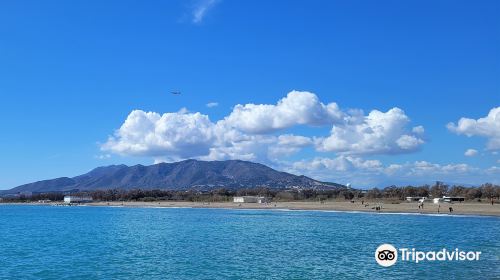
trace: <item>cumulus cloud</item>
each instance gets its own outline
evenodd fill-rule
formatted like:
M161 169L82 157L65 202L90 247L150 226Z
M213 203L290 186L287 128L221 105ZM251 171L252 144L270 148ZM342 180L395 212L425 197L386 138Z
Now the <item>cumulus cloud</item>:
M269 155L269 149L275 142L275 137L256 135L251 136L245 136L235 141L221 142L211 148L208 156L201 158L207 160L219 160L236 159L254 161L270 164Z
M353 115L348 118L346 123L341 125L334 125L332 129L329 137L317 139L317 146L320 151L330 151L351 154L388 154L412 152L419 148L425 141L420 137L424 130L421 126L413 128L411 132L407 127L410 121L404 111L398 108L393 108L386 112L375 110L371 111L367 116Z
M465 183L477 183L477 180L499 183L500 168L496 165L486 169L476 168L463 163L453 164L441 164L425 161L385 164L376 159L365 159L374 154L386 154L407 153L417 150L424 142L424 128L420 126L411 126L410 118L400 108L393 108L385 112L373 110L366 115L361 109L341 110L336 103L322 103L315 94L308 92L292 91L275 104L249 104L237 105L226 117L214 122L206 115L196 112L191 112L184 108L177 112L165 113L148 112L140 110L132 111L117 130L101 145L102 155L96 158L108 158L110 154L150 157L157 162L194 158L208 160L240 159L264 163L281 170L313 177L318 179L343 183L351 183L355 186L382 186L386 184L429 182L437 180ZM484 136L489 138L489 148L493 149L498 141L498 108L493 108L487 117L476 120L462 118L457 124L448 124L449 129L459 134ZM312 159L295 161L292 156L304 149L317 149L311 155ZM307 131L308 133L322 131L326 136L317 134L308 136L292 134L291 128L296 128L293 132L302 131L308 127L316 127ZM465 155L477 154L477 150L469 149ZM335 155L327 154L334 151ZM496 150L490 152L496 154Z
M472 157L477 155L478 153L478 151L474 149L467 149L464 154L465 156Z
M213 159L243 159L263 162L276 161L296 153L306 147L313 147L319 151L329 152L333 151L345 154L389 154L415 151L423 142L422 136L424 129L420 126L408 129L409 119L401 109L394 108L384 113L373 109L366 117L361 110L353 109L344 112L334 103L323 104L316 95L310 92L292 91L275 104L248 104L235 106L230 114L217 122L212 122L207 115L190 112L185 108L173 113L162 114L137 110L132 111L122 125L101 147L102 151L131 156L149 156L162 161L190 158ZM291 134L275 135L281 131L295 126L314 126L333 127L329 137L309 137ZM206 106L214 106L213 102Z
M245 132L255 134L261 134L268 133L284 129L298 125L309 125L313 126L330 125L343 120L344 114L339 108L336 103L322 104L315 94L308 92L292 91L284 98L278 101L277 105L267 104L254 104L236 105L230 115L224 119L225 124Z
M210 108L217 107L219 104L216 102L210 102L206 104L206 107Z
M278 138L278 144L283 145L297 147L303 147L308 146L312 144L312 140L308 137L292 135L293 134L287 134L285 135L280 135Z
M217 0L199 0L196 4L192 12L192 22L196 24L197 24L201 23L208 12L210 10L217 4L221 1Z
M154 112L145 112L141 110L134 110L129 115L121 127L117 130L113 136L109 137L107 142L102 146L102 150L124 155L141 156L149 156L156 157L167 156L173 159L182 158L186 158L208 154L210 148L215 141L213 133L213 128L214 124L209 120L208 116L197 113L186 113L182 111L175 113L166 113L162 115Z
M249 160L270 163L270 160L282 156L287 156L297 152L302 148L312 144L312 139L307 137L288 134L276 136L272 135L250 135L229 127L222 122L214 123L209 120L208 116L198 113L189 113L186 109L175 113L166 113L162 115L154 112L145 112L141 110L133 110L122 125L101 147L102 151L131 156L146 156L153 157L156 162L165 162L189 158L197 158L207 160L219 160L234 159Z
M284 156L288 156L296 153L305 147L312 146L314 141L308 137L300 136L289 134L285 135L280 135L269 148L268 153L268 157L272 159L277 159Z
M364 160L358 157L346 156L342 155L335 158L321 158L317 157L312 160L308 161L304 161L304 160L293 163L293 168L304 170L311 170L309 171L325 169L333 171L339 171L343 172L350 171L357 169L379 171L382 166L381 162L377 160Z
M484 137L488 139L487 145L487 149L492 150L500 150L500 107L496 107L491 109L486 117L480 118L476 120L468 118L462 118L456 123L450 123L446 126L450 131L454 132L460 135L465 135L469 137L476 136Z

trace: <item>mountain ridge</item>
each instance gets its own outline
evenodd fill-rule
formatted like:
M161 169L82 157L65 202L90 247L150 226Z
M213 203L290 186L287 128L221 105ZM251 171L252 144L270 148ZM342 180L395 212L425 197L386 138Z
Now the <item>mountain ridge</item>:
M160 163L147 166L139 164L131 166L122 164L97 167L84 174L73 177L62 177L34 182L18 186L2 192L11 194L25 192L54 192L87 191L101 189L161 189L176 190L226 188L234 189L260 187L265 187L278 189L297 188L336 188L345 186L338 184L318 181L302 175L297 175L275 170L263 164L239 160L215 161L202 161L191 159L172 163Z

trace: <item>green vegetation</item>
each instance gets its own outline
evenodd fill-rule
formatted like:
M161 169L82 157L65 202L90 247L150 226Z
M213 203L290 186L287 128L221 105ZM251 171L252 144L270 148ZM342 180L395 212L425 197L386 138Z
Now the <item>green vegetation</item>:
M107 190L100 190L78 193L72 193L78 195L91 195L95 201L143 201L147 202L158 201L180 201L203 202L225 202L232 201L233 196L263 196L272 198L273 201L313 201L362 199L367 200L383 200L393 203L398 203L408 197L441 197L445 195L452 196L461 196L470 201L473 200L478 201L496 199L500 199L500 186L491 184L484 184L478 187L449 186L441 182L437 182L433 185L396 187L392 186L382 189L374 188L366 191L362 190L343 188L337 188L329 190L297 189L280 190L265 188L249 188L236 190L224 189L218 189L207 191L192 190L180 191L155 189L151 190L134 189L130 190L113 189ZM63 201L64 193L43 193L30 196L20 196L3 198L3 202L26 202L44 200Z

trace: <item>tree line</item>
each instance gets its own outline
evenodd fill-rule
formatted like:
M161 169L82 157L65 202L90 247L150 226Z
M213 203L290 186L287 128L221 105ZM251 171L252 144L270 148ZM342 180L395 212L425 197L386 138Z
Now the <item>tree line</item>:
M302 189L292 189L282 190L266 188L246 188L237 190L220 188L208 191L190 190L168 190L154 189L150 190L140 189L125 190L119 189L98 190L78 193L72 193L72 195L90 195L97 201L179 201L202 202L231 202L234 196L262 196L269 197L274 201L313 201L336 200L353 200L357 199L370 200L404 200L408 197L429 197L458 196L463 197L467 200L487 200L500 198L500 186L487 183L477 187L468 187L455 185L451 186L437 181L434 185L412 186L390 186L382 189L376 188L365 190L346 188L338 188L326 190ZM14 202L47 200L56 201L62 201L65 193L42 193L29 196L23 196L3 198L3 202Z

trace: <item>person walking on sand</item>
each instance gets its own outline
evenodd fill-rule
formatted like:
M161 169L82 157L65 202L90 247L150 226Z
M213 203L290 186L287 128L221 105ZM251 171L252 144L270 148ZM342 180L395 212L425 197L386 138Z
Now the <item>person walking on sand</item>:
M453 211L453 209L450 205L449 210L449 212L452 213Z
M440 204L438 204L438 213L440 213Z

